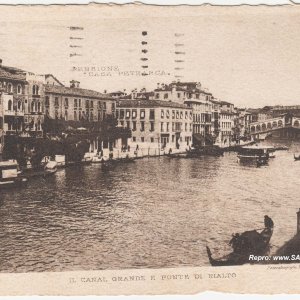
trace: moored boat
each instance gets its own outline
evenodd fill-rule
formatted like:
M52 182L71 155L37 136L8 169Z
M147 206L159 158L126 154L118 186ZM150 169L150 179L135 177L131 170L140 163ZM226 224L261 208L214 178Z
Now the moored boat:
M270 157L270 155L274 155L274 151L275 151L274 147L264 146L247 146L239 149L237 157L238 157L240 163L250 164L254 164L258 166L266 165L267 164Z
M7 160L9 161L1 161L0 164L0 189L19 186L23 183L27 183L27 178L23 178L18 170L18 164L16 161L12 160Z
M49 161L44 165L39 166L41 167L35 168L26 168L22 169L22 171L20 175L21 178L25 178L42 177L46 177L55 174L57 171L57 163L54 161Z

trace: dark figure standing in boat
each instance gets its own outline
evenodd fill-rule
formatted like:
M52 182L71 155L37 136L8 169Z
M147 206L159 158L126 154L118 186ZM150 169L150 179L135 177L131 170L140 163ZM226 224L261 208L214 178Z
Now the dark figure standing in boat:
M264 221L265 225L265 229L261 229L261 233L257 230L246 231L240 234L238 233L232 235L232 238L229 243L233 250L232 252L222 258L214 259L211 252L210 248L206 246L209 260L212 266L240 265L247 263L249 263L249 255L266 255L269 250L269 243L273 233L274 224L271 218L266 215Z

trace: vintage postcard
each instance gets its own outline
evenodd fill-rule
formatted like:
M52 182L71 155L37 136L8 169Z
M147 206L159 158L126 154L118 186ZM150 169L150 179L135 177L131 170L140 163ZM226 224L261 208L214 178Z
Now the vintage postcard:
M240 293L300 293L300 203L299 199L300 149L300 8L296 5L270 6L176 6L91 4L87 5L0 5L0 295L121 295L144 294L192 294L209 290Z

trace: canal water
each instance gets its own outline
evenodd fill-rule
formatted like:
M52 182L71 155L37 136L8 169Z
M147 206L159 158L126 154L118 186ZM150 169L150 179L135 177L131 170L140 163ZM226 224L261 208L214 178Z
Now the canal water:
M299 193L300 162L294 162L292 152L278 151L275 159L271 159L268 166L261 167L241 166L237 161L237 153L225 153L224 157L203 157L195 159L171 159L164 157L138 160L134 163L117 165L107 173L103 172L100 165L76 166L60 170L52 177L32 179L24 189L1 192L0 199L0 266L1 272L59 271L128 268L152 268L186 266L204 266L208 264L205 246L209 245L216 256L223 256L229 249L227 244L232 233L262 228L265 213L274 220L275 228L271 243L273 252L296 233L296 212L300 206Z

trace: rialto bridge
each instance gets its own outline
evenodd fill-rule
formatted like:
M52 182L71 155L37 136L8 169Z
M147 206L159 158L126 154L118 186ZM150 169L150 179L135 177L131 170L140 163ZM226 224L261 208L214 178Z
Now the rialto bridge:
M287 114L286 115L274 118L252 123L249 124L248 131L253 138L260 139L265 139L269 137L281 139L291 139L291 140L295 139L300 140L300 117L297 117Z

